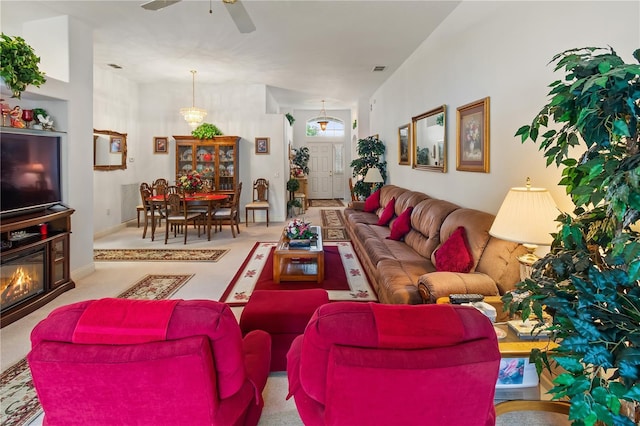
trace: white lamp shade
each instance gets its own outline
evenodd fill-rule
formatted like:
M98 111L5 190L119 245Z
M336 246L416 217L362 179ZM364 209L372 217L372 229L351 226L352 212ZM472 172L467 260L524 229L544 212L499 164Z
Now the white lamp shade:
M505 240L519 243L535 245L550 245L553 240L551 234L558 231L558 223L554 221L560 213L549 191L543 188L520 187L510 189L499 210L489 232L491 236Z
M368 169L367 173L363 181L367 183L376 183L383 182L383 179L380 172L378 168L374 167L369 169Z

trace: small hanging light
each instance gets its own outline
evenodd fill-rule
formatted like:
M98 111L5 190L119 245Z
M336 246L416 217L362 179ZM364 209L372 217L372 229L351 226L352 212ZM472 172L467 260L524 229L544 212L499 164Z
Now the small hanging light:
M180 112L191 128L195 128L202 123L204 119L207 114L207 111L203 109L195 107L195 75L197 71L191 69L192 77L192 107L181 108Z
M327 127L328 121L328 120L325 109L325 100L322 100L322 109L320 113L320 118L317 123L319 124L322 131L325 131Z

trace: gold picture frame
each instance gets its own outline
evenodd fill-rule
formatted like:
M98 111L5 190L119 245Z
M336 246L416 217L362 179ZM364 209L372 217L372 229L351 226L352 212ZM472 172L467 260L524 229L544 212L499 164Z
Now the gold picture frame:
M412 168L422 170L445 173L447 170L447 134L446 105L442 105L417 116L412 117L412 129L411 133L412 141Z
M478 172L489 173L490 145L490 97L485 98L462 106L457 109L457 142L456 146L457 156L457 161L456 170L463 171Z
M410 147L411 136L410 123L406 124L398 128L398 165L410 165L411 150Z
M270 138L268 137L256 137L255 140L255 153L258 154L269 154L269 148Z
M168 137L154 137L154 153L168 154Z

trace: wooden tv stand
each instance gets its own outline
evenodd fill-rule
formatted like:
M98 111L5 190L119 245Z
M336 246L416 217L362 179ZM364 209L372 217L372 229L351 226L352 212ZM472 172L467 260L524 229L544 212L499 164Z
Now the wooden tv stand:
M61 294L75 287L75 283L70 279L70 265L69 258L70 248L71 216L75 210L61 204L57 204L47 209L30 212L6 218L2 218L0 222L0 239L2 243L2 264L6 264L11 260L20 258L21 253L27 253L43 249L45 253L44 260L44 285L41 292L19 301L15 304L2 309L0 313L0 327L4 327L36 310ZM15 241L15 233L23 233L28 236L23 239ZM41 225L46 225L46 233L41 229Z

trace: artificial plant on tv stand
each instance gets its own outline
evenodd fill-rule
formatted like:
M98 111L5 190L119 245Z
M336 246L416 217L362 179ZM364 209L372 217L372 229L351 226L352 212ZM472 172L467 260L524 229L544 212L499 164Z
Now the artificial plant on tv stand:
M575 206L572 214L561 214L557 220L561 224L549 254L534 264L531 278L518 284L516 292L502 297L511 312L521 311L525 319L532 311L540 320L545 309L552 314L557 349L532 352L538 371L558 364L562 372L553 381L555 385L550 391L554 399L566 398L571 401L570 418L577 424L635 425L639 421L638 406L640 399L640 245L638 229L640 214L640 161L638 124L640 120L640 64L626 64L613 49L583 48L565 51L553 57L556 71L564 68L567 76L551 84L550 100L535 117L531 125L521 127L516 133L523 141L541 139L540 146L549 165L554 163L563 169L560 185L565 187ZM583 153L575 159L570 155L583 147ZM640 48L632 54L640 62Z

